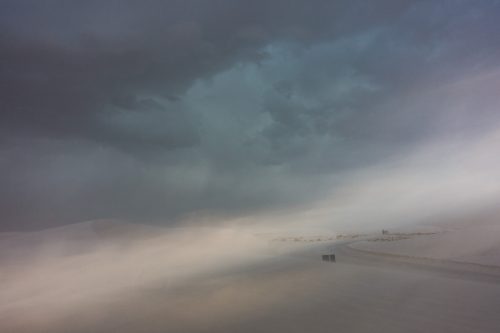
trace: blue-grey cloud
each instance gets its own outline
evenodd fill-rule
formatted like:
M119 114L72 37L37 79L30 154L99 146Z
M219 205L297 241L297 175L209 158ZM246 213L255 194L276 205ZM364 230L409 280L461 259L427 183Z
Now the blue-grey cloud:
M171 221L188 213L239 214L313 201L334 186L332 175L373 164L442 136L472 136L496 126L498 99L494 80L483 78L497 69L500 43L497 35L500 4L496 1L379 1L373 4L360 1L227 1L96 1L74 2L54 1L3 1L0 5L0 130L0 164L2 225L6 228L40 227L85 219L107 217ZM476 79L477 84L459 83Z

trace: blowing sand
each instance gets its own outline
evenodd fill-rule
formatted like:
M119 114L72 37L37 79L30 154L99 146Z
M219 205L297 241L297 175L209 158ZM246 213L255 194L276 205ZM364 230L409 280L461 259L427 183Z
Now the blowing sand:
M486 248L471 247L454 256L443 250L462 240L462 229L390 242L347 241L334 243L321 243L316 246L297 244L295 250L275 251L259 237L229 229L187 229L171 230L101 221L81 224L29 234L11 234L0 237L2 256L0 296L0 332L299 332L500 332L500 271L495 269L491 254L497 244L492 240ZM483 258L485 251L490 254L486 270L467 261L458 266L450 266L451 259ZM318 255L327 245L336 249L337 263L323 263ZM423 261L414 255L426 257L432 254L440 261ZM429 250L430 243L438 244L436 250ZM418 252L421 247L429 252ZM418 247L420 241L427 245ZM381 255L375 251L388 252Z

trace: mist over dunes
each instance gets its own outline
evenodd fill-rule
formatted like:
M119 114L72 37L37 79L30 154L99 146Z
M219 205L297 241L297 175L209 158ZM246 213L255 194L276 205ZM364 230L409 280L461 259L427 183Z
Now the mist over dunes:
M475 236L484 230L493 244L498 244L500 233L486 226L470 223L460 232L442 226L417 236L386 242L380 247L370 234L346 238L342 241L295 242L291 243L273 242L264 234L255 235L242 230L211 228L162 228L112 221L92 221L38 232L1 235L2 255L2 279L0 313L2 331L23 332L107 332L111 330L161 332L167 330L194 332L248 332L258 330L264 332L286 331L299 332L308 329L314 332L323 332L332 328L357 332L367 332L376 327L388 332L396 332L438 328L442 332L464 332L493 331L500 326L495 310L500 304L500 266L478 266L477 248L488 249L488 259L500 258L498 246L489 246ZM461 267L450 266L453 256L444 256L437 248L461 248L458 254L462 259ZM332 247L337 254L337 263L322 263L319 256ZM440 263L422 263L421 257L438 256ZM422 244L426 252L418 251L415 244ZM26 241L31 245L31 252L21 251L26 248ZM385 253L399 254L396 259L387 257ZM412 230L430 230L428 226L417 227ZM464 243L463 231L471 235Z

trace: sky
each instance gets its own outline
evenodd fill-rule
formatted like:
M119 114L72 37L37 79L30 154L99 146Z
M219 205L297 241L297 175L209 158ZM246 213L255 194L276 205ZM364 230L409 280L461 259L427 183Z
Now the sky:
M377 223L388 216L393 220L433 207L478 209L487 203L494 205L499 197L500 163L498 159L500 120L500 0L419 1L393 0L366 1L286 0L124 0L74 1L0 0L0 231L32 230L103 218L150 222L169 226L206 217L240 219L301 210L323 212L322 223Z

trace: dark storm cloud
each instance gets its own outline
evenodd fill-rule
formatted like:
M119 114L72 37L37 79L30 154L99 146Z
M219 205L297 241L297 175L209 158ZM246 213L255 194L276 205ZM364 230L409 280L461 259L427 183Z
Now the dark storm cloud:
M180 1L3 1L0 5L0 123L2 146L0 162L3 225L18 229L30 221L30 226L64 223L88 218L125 217L136 219L157 219L208 211L223 214L241 213L314 199L330 186L325 175L374 162L418 143L439 131L435 122L455 110L449 104L454 95L432 95L432 91L460 77L486 72L499 64L498 16L500 5L495 1L324 1L277 0L271 1L198 0ZM487 88L474 112L463 112L454 130L476 123L478 127L495 114L488 106L498 101ZM423 91L425 102L414 95Z
M335 35L346 23L341 13L348 6L341 2L319 1L180 1L100 1L78 2L56 1L7 1L2 3L3 32L0 40L2 71L0 84L2 88L2 124L11 128L39 131L44 135L85 136L94 139L106 130L97 125L96 115L109 105L135 107L129 104L139 103L142 95L155 95L171 100L176 100L195 78L212 74L236 61L257 60L261 57L258 47L277 38L293 38L311 42L320 38ZM387 9L376 9L368 15L373 20L396 14L405 5L399 5Z

